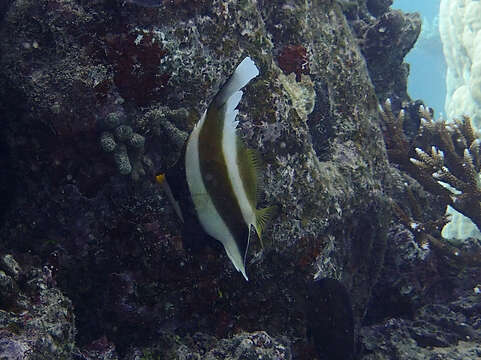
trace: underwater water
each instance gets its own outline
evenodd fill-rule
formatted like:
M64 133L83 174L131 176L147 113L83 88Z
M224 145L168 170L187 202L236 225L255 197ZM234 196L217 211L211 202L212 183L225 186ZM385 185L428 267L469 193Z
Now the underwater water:
M481 227L480 67L481 1L472 0L345 0L321 1L269 0L1 0L0 15L0 360L127 360L260 360L392 360L404 359L481 360L481 242L460 222L449 238L443 229L450 221L445 209L454 208L476 229ZM443 113L449 122L438 120Z
M408 92L413 99L422 99L426 104L436 110L436 117L445 116L446 80L446 73L447 69L443 52L441 38L439 32L439 12L440 0L427 0L423 1L405 0L395 0L392 7L407 12L417 12L421 15L423 23L420 36L412 50L406 56L405 61L410 64L410 75L408 79Z

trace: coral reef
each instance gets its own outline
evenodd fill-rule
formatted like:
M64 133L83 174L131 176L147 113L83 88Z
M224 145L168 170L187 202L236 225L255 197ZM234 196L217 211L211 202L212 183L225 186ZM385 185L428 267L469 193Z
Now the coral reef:
M219 339L208 334L198 332L180 339L174 334L166 332L161 333L158 341L158 345L149 347L130 349L124 360L147 359L177 359L181 360L192 359L206 359L210 360L225 359L255 359L288 360L292 359L292 354L289 341L285 338L275 338L263 331L255 331L250 333L246 332L242 332L228 339Z
M145 141L145 137L139 134L134 132L131 126L126 124L122 117L122 113L109 113L103 122L106 131L102 132L100 139L100 144L103 150L108 153L112 153L118 170L121 175L131 175L133 180L138 180L146 174L143 165L143 158Z
M115 345L111 342L104 336L94 341L82 349L76 349L74 353L75 357L84 360L119 360L118 355L115 348ZM138 360L134 358L133 360Z
M469 115L475 130L481 130L481 62L480 58L481 50L479 43L481 32L480 28L481 22L479 15L481 11L481 4L477 1L462 1L456 0L450 1L444 0L440 2L439 27L447 68L446 80L447 92L445 110L448 118L456 118L465 115Z
M179 6L179 5L186 6L193 6L204 3L207 1L205 0L126 0L127 3L130 3L139 5L147 7L160 7L164 5Z
M444 305L436 304L427 305L417 310L412 320L395 318L387 320L381 324L363 328L360 335L361 342L363 350L360 359L364 360L379 359L393 359L393 356L399 356L403 358L422 359L435 359L457 360L478 358L481 352L479 342L481 338L479 323L479 296L466 294Z
M251 333L240 333L236 335L231 339L223 339L206 348L202 349L205 345L200 342L195 342L196 338L194 335L194 346L180 346L176 351L179 359L187 359L196 356L202 356L203 358L212 360L229 358L236 359L284 359L288 360L293 358L292 357L289 345L285 339L274 339L265 332L260 331ZM198 336L197 339L202 339L204 344L205 340Z
M115 85L123 99L127 101L133 101L138 105L146 105L154 99L164 95L167 90L167 85L170 75L167 73L158 73L158 69L167 53L162 44L162 41L157 33L152 31L134 29L130 32L117 34L108 33L102 38L105 49L105 59L111 63L113 68L113 85Z
M360 48L366 59L369 73L379 99L394 98L403 101L410 101L407 92L407 76L409 72L409 65L403 62L404 57L413 46L421 31L421 18L416 12L407 14L388 8L391 2L387 0L373 0L367 2L365 8L360 7L356 17L351 18L350 22L360 42Z
M22 359L29 360L47 358L70 359L74 348L74 333L75 335L73 308L70 300L65 297L55 286L51 270L46 267L42 269L36 268L28 264L22 269L14 258L9 254L1 254L0 259L0 357L6 359Z
M341 2L287 2L279 0L181 1L104 1L24 0L12 2L1 19L0 97L7 162L12 180L2 182L2 189L12 190L12 198L2 210L0 241L2 251L35 260L34 272L23 281L6 271L1 275L5 304L16 307L25 293L27 309L34 306L41 319L47 307L56 318L35 326L26 319L30 333L9 331L7 339L48 339L39 345L47 358L73 358L137 359L159 356L193 358L279 358L314 359L322 348L306 341L306 297L315 277L339 281L352 305L353 335L357 334L378 293L376 289L397 276L391 263L402 259L404 284L413 284L416 270L425 270L437 262L432 252L412 251L413 240L391 230L399 224L392 217L390 197L398 197L405 180L389 163L380 125L377 99L388 95L405 100L406 68L401 59L414 40L418 23L416 16L391 11L383 1ZM239 130L248 145L260 151L265 163L263 202L280 205L280 217L265 231L265 247L251 246L246 258L250 282L238 282L238 275L216 242L193 251L184 247L180 222L154 177L154 172L167 170L178 158L186 138L210 101L238 63L247 54L259 65L260 75L248 88L239 109ZM73 345L73 317L70 303L54 284L71 300L75 310L75 349ZM46 336L59 328L66 330L56 338ZM425 294L414 286L410 298ZM29 286L37 282L41 285L28 294ZM394 242L401 250L394 252Z
M403 126L405 114L404 110L400 111L397 117L393 115L390 101L387 100L381 112L387 127L386 133L388 152L390 160L398 164L430 192L438 196L445 206L449 205L473 220L476 225L481 229L481 188L479 179L480 163L479 138L472 127L468 116L449 124L444 121L434 121L430 109L423 106L419 108L421 123L417 136L410 141L404 133Z
M288 75L291 73L295 73L297 82L301 80L301 74L309 75L309 61L306 48L301 45L286 45L281 51L277 58L279 66L286 75Z

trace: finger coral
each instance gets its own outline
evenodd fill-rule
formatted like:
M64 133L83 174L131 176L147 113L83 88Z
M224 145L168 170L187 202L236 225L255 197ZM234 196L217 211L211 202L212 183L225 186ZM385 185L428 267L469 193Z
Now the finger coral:
M131 126L124 123L125 121L121 113L109 113L104 119L103 124L106 129L100 136L100 143L102 150L108 153L113 153L113 157L117 168L121 175L131 175L132 179L136 180L145 173L142 162L145 140L144 136L134 132Z

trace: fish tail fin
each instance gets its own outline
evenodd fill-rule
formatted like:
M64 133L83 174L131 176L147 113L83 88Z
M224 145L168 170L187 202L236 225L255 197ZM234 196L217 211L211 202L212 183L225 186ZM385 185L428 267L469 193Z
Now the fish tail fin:
M261 209L256 209L256 224L254 225L262 247L264 247L262 239L262 233L269 221L277 215L279 210L278 206L274 205L275 206L271 206Z
M241 90L245 86L255 77L258 76L259 72L258 68L250 57L246 57L237 67L232 75L223 87L216 97L215 102L218 107L223 106L233 95ZM235 108L240 100L242 92L235 97L236 101L232 101L232 104L230 104L229 108Z

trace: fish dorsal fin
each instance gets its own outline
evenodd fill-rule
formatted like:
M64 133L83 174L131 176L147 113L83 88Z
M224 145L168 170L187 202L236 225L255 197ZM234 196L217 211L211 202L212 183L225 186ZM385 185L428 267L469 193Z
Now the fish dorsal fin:
M243 93L242 91L237 91L231 95L231 96L223 106L224 116L224 121L227 126L224 127L224 131L229 131L235 134L237 130L238 120L236 120L237 115L239 111L236 109L242 97Z
M264 247L262 239L262 233L266 226L272 218L276 216L278 212L278 207L274 205L274 206L267 207L262 209L256 209L256 224L254 225L258 236L261 243L262 247Z
M226 83L219 92L214 100L214 104L218 107L222 107L232 96L236 92L243 88L251 80L259 74L259 71L255 64L250 57L246 57L237 67L232 75ZM239 95L242 96L242 93Z
M238 124L236 117L238 113L237 107L244 93L240 90L255 77L259 75L259 71L255 64L250 57L246 57L237 67L232 75L221 89L214 99L213 103L214 107L224 113L224 121L228 126L224 128L225 130L235 132Z

